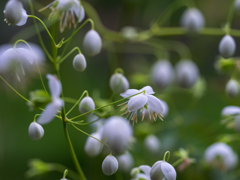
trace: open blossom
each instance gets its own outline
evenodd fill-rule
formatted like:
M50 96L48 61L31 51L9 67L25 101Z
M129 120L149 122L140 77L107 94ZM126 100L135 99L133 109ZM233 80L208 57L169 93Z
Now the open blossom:
M122 114L127 114L127 119L129 116L129 120L133 120L133 125L135 120L136 124L137 122L137 113L139 109L142 114L142 121L144 118L145 114L148 114L150 119L153 118L155 121L158 116L161 120L162 119L163 107L163 105L159 99L152 95L153 94L155 93L151 87L149 86L145 86L145 87L139 90L133 89L129 89L123 93L119 94L124 98L126 98L135 94L142 92L142 93L132 97L126 102L123 104L128 103L121 109L123 110L128 109Z
M176 180L176 175L177 177L176 171L172 165L164 161L157 161L152 167L150 173L151 180L161 180L165 178L165 179L170 180Z
M47 105L44 112L41 115L38 119L37 122L40 124L46 124L50 122L54 117L56 113L57 115L58 110L63 107L64 103L62 99L58 97L62 94L61 93L62 89L60 81L58 80L56 76L48 74L47 76L50 90L51 94L52 102Z
M85 12L83 7L78 0L55 0L44 8L42 10L47 9L45 8L50 8L52 11L51 15L57 12L61 12L60 21L60 31L63 32L66 27L69 26L70 29L73 23L73 26L76 26L76 24L81 22L84 18L85 16Z

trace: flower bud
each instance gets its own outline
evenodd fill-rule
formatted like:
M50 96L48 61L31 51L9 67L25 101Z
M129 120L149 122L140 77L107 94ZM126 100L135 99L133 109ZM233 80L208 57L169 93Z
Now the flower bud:
M74 69L80 72L84 71L86 69L87 63L86 65L86 60L83 54L79 54L75 56L73 61L73 65Z
M240 0L236 0L235 3L235 9L239 14L240 12Z
M84 97L81 101L79 105L79 110L81 114L83 114L87 112L95 109L95 105L93 99L90 97ZM89 115L93 113L88 113L90 114L86 114Z
M136 28L129 26L125 26L127 27L123 27L121 30L121 32L122 36L128 40L135 40L137 38L138 34L137 30L136 29Z
M234 153L231 147L224 143L220 143L222 142L218 143L215 143L210 146L206 149L205 154L204 154L206 162L210 165L218 168L223 171L230 170L228 169L232 169L237 166L238 161L238 157L236 153Z
M102 41L101 38L98 33L94 30L89 30L91 31L88 31L84 38L83 43L83 47L86 53L91 56L94 56L100 53L102 45Z
M91 137L88 137L85 145L84 149L87 154L92 157L97 156L101 151L102 147L102 143ZM101 139L101 135L98 133L94 133L90 135L100 140Z
M140 173L140 169L137 167L136 167L132 169L130 173L131 178L132 177L136 177L138 173L139 174Z
M153 165L151 170L150 173L151 180L163 180L161 179L166 178L168 180L176 180L176 172L173 166L170 164L164 161L159 161L157 162Z
M30 125L28 130L30 138L34 140L38 140L42 138L44 134L44 130L41 125L35 122L32 122Z
M226 86L226 89L225 90L227 95L231 97L232 98L236 97L237 95L238 97L239 91L239 86L237 81L232 79L230 80L229 80Z
M154 83L161 89L163 89L167 87L172 81L174 77L174 72L172 66L170 62L166 60L161 60L157 62L153 65L152 75Z
M232 57L234 55L236 48L236 44L233 38L231 38L233 37L229 35L225 35L221 40L219 46L219 51L221 56L226 59Z
M113 152L113 153L120 154L126 151L127 147L128 147L133 134L132 129L128 122L125 118L116 116L113 116L109 118L104 125L103 129L103 133L102 137L103 139L109 146Z
M12 25L16 25L21 26L25 24L27 20L28 17L25 10L24 11L23 6L21 2L17 0L9 0L6 5L5 8L4 12L6 20L6 22Z
M104 174L106 175L110 175L114 174L117 170L118 168L118 163L117 159L113 156L112 155L108 155L104 160L102 164L102 169Z
M119 156L118 156L117 160L118 159L120 171L121 170L124 172L129 172L133 166L134 165L134 161L132 155L128 152L124 154Z
M161 102L163 106L163 110L162 114L164 117L168 115L169 107L168 109L168 104L163 100L161 100Z
M197 66L193 61L187 60L180 60L176 65L176 77L177 83L178 83L180 87L187 88L191 88L197 81L199 77L199 71Z
M158 139L155 135L148 135L144 140L144 144L146 149L152 153L158 153L160 149L160 143Z
M185 11L182 16L181 19L181 26L185 28L190 32L198 32L204 27L205 23L204 17L201 12L202 11L200 11L196 8L190 8L186 10Z
M111 90L117 94L119 94L125 92L129 87L129 83L125 76L124 76L120 73L116 73L112 75L110 79L110 82L109 82Z

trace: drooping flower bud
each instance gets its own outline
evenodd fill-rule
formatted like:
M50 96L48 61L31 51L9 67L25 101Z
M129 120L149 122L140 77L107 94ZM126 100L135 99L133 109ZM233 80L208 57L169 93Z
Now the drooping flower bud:
M117 94L119 94L125 92L129 87L129 83L126 77L120 73L116 73L112 75L110 79L110 82L109 82L111 90Z
M30 138L34 140L38 140L42 138L44 134L44 130L41 125L35 122L32 122L30 125L28 130Z
M117 159L113 156L112 155L108 155L104 160L102 164L102 170L105 175L111 175L115 173L117 171L118 167L118 163Z
M223 171L224 171L235 168L238 162L238 158L237 154L233 152L232 148L226 144L221 142L219 143L215 143L210 146L206 149L205 154L204 154L206 162L210 165L218 168Z
M197 66L193 61L187 60L180 60L176 65L176 78L178 85L184 88L191 88L197 81L199 77L199 71Z
M131 141L133 130L132 132L132 128L129 124L125 118L120 117L116 116L113 116L109 118L104 125L103 129L103 133L102 137L103 139L109 146L113 152L113 153L120 154L124 152L127 148L129 145Z
M84 114L85 113L87 112L95 109L95 104L92 98L90 97L84 97L81 101L79 105L79 109L80 113ZM86 114L89 115L93 113L88 113L90 114Z
M201 11L200 11L196 8L190 8L186 10L183 14L181 18L181 26L185 28L190 32L198 32L203 28L205 24L205 20L203 15L202 15Z
M238 97L239 91L239 86L237 81L232 79L230 80L229 80L226 86L226 89L225 90L227 95L231 97L232 98L236 97L237 95Z
M84 71L86 69L87 63L86 65L86 60L83 54L79 54L75 56L73 61L73 65L74 69L80 72Z
M176 172L173 166L170 164L164 161L157 161L152 167L151 172L150 170L150 174L151 180L163 180L161 179L166 178L168 180L176 180Z
M236 48L236 44L233 38L231 38L233 37L229 35L225 35L221 40L219 46L219 51L221 56L226 59L232 57L234 55Z
M126 152L126 153L117 157L119 164L120 171L121 170L124 172L129 172L133 166L134 165L134 161L132 155L128 152Z
M144 140L144 144L146 149L152 153L158 153L160 149L160 142L156 136L154 135L148 135Z
M87 154L92 157L97 156L101 151L102 147L102 143L91 137L88 137L85 145L84 149ZM101 135L98 133L94 133L90 135L100 140L101 139Z
M154 83L161 89L163 89L167 87L172 81L174 77L174 72L172 66L170 62L166 60L161 60L157 62L153 65L152 75Z
M102 45L102 41L101 38L98 33L94 30L89 30L91 31L88 31L84 38L83 43L83 47L86 53L91 56L94 56L100 53Z
M28 17L25 10L24 11L22 3L18 0L9 0L6 5L5 8L4 12L6 20L6 22L12 25L22 26L23 25L26 23Z

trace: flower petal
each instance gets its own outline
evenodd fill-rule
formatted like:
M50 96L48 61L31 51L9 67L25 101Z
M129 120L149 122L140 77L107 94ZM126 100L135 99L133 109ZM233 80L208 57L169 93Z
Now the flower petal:
M140 91L136 89L129 89L125 91L126 92L119 94L124 98L126 98L135 94L139 93Z
M61 84L57 77L54 75L48 74L47 77L49 82L47 83L49 83L49 87L51 94L52 98L56 98L60 96L62 89Z
M173 166L170 164L166 162L163 162L161 166L162 171L167 180L176 180L176 172Z
M151 87L150 86L146 86L139 90L140 92L145 90L145 92L147 95L152 94L154 94L155 93Z
M139 178L146 180L151 180L150 177L142 173L140 173L136 175L136 178L141 179Z
M223 108L221 114L223 115L221 116L226 116L231 115L240 114L240 107L236 106L228 106Z
M22 17L18 23L15 25L20 26L21 26L25 24L26 24L28 17L27 12L26 14L26 10L22 9Z
M131 113L131 111L135 111L139 109L145 105L147 103L148 99L146 95L140 94L138 95L137 95L131 98L130 99L128 103L128 109Z
M146 174L149 178L150 176L151 167L147 165L142 165L138 167L140 168L139 169L143 171L145 175Z
M40 124L46 124L50 122L51 122L51 121L54 117L55 115L62 106L63 105L63 101L59 98L60 99L56 99L51 103L50 103L46 106L45 110L38 119L37 122Z
M154 96L152 95L147 95L148 100L147 105L148 103L148 107L150 111L153 111L157 113L161 114L163 113L163 109L164 107L160 100Z

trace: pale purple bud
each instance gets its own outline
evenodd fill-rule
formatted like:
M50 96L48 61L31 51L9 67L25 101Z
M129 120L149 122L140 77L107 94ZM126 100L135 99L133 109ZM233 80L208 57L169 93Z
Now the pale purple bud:
M85 145L84 149L87 154L92 157L96 156L101 152L102 148L102 143L91 137L88 137ZM101 140L101 135L98 133L94 133L90 135L92 136L100 140Z
M32 122L29 127L28 131L29 133L29 137L34 140L38 140L42 138L44 134L44 130L41 125L35 122Z
M148 135L144 140L144 145L146 149L152 153L159 153L160 149L160 142L158 138L154 135Z
M84 97L81 101L79 105L79 110L81 114L83 114L87 112L95 109L95 105L93 99L90 97ZM93 113L88 113L90 114L86 114L89 115Z
M231 97L232 98L237 97L239 93L239 86L237 81L232 79L230 80L229 80L226 86L226 89L225 90L227 95Z
M105 175L111 175L115 173L117 171L118 167L118 163L117 159L113 156L112 155L108 155L104 160L102 164L102 170Z
M233 38L231 38L233 37L229 35L225 35L221 40L219 46L219 51L221 56L226 59L232 57L234 55L236 48L236 44Z
M116 73L112 75L110 79L110 82L109 82L111 90L116 93L119 94L125 92L129 87L129 83L126 77L120 73Z
M121 170L124 172L129 172L133 166L134 164L134 160L132 156L129 152L125 152L127 153L121 155L117 157L119 164L120 171Z
M176 180L176 172L173 166L170 164L164 161L159 161L157 162L153 165L151 170L150 173L151 180L163 180L161 179L166 178L168 180Z
M100 53L102 46L102 42L101 38L98 33L94 30L89 30L91 31L88 31L84 38L83 43L83 47L86 53L91 56L94 56Z
M79 54L75 56L73 61L73 65L74 69L80 72L84 71L85 70L87 65L86 60L83 54Z

